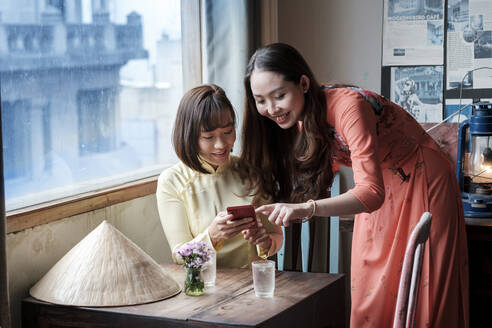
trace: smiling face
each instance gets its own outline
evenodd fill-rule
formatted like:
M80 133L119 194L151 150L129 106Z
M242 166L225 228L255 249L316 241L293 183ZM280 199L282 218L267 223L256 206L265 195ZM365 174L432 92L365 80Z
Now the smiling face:
M302 119L305 100L304 96L305 91L309 89L309 78L303 74L298 84L290 81L286 81L282 75L271 71L264 71L255 69L251 75L250 82L251 91L255 100L257 110L260 115L267 117L273 120L283 129L288 129Z
M198 142L199 154L202 158L204 160L216 169L218 167L228 162L230 154L233 148L234 143L236 139L236 133L233 119L229 110L223 110L222 113L221 121L218 127L210 131L205 131L203 128L198 138Z

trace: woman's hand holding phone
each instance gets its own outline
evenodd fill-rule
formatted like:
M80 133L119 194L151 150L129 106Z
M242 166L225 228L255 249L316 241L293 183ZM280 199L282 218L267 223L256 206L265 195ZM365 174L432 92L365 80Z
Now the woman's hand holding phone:
M256 218L256 214L255 209L253 205L245 205L241 206L236 206L227 208L228 213L234 214L234 220L240 220L246 217L250 217L254 218L255 225L247 228L242 231L244 239L248 241L251 245L259 245L263 249L269 250L271 243L271 239L268 234L262 223Z
M245 229L247 229L256 226L256 219L252 217L241 218L239 219L234 219L234 215L224 212L219 212L208 228L208 232L211 240L214 246L218 244L220 241L224 241L232 238Z
M227 207L227 211L228 213L233 215L233 219L234 221L239 220L246 218L253 218L255 222L256 220L256 216L255 209L253 205L243 205L239 206L233 206Z

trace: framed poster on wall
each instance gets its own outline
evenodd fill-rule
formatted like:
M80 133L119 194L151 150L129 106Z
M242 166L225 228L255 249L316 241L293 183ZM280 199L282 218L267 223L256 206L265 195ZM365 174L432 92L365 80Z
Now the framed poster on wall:
M469 106L478 101L490 100L492 96L492 0L384 0L382 85L381 89L383 95L398 103L415 117L420 123L440 122L444 120L448 122L460 122L471 115ZM421 72L427 72L426 76ZM440 91L440 97L436 96Z
M383 33L383 66L404 65L443 65L444 28L444 0L384 0Z
M477 89L492 88L492 70L481 70L480 67L492 67L492 1L476 0L448 0L447 37L447 56L446 60L447 72L447 90L456 89Z
M390 100L398 104L407 111L420 123L439 122L443 119L442 112L443 100L443 66L417 66L403 67L400 66L391 68Z

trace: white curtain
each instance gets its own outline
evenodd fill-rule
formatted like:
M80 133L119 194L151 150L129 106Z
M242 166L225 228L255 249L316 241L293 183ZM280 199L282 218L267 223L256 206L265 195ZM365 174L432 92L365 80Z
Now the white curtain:
M235 109L238 121L238 139L233 153L239 154L239 147L241 140L239 140L242 115L244 104L244 94L243 79L249 58L260 44L259 5L259 0L203 0L202 5L202 26L203 82L216 84L223 88Z

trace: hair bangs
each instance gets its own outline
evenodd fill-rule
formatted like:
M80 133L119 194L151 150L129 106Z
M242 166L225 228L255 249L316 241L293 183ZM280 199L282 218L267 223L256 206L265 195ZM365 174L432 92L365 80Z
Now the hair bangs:
M217 99L217 97L210 97L205 99L204 99L202 115L201 119L200 119L202 131L208 132L219 128L223 128L230 125L235 126L235 115L230 103L221 101L221 99ZM230 118L232 122L227 119L227 115L223 115L228 112L230 114Z

